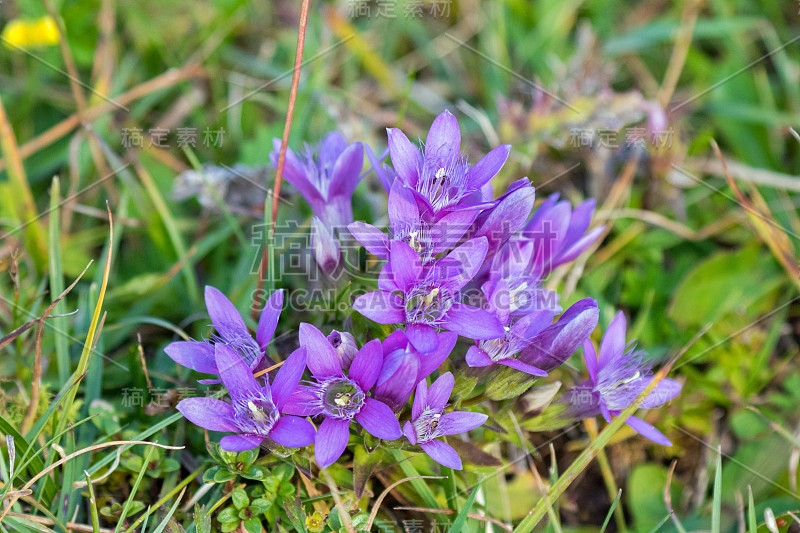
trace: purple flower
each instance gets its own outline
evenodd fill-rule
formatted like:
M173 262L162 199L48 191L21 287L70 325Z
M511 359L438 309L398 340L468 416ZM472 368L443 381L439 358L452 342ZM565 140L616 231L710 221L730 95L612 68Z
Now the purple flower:
M383 360L381 344L377 338L365 344L354 358L347 374L343 371L335 350L326 337L315 327L306 323L300 323L300 345L306 349L308 356L308 366L314 379L306 385L300 385L284 408L287 413L303 416L324 416L315 439L315 458L320 468L325 468L336 461L345 450L350 434L349 428L353 418L370 434L380 439L395 440L402 435L395 413L385 404L368 395L378 378Z
M390 155L398 180L413 192L423 216L427 220L435 221L450 211L474 207L482 204L484 199L481 190L500 170L508 157L511 145L502 145L495 148L473 166L468 164L466 155L462 154L460 132L457 120L449 111L444 111L433 122L426 138L424 152L411 143L401 130L394 128L387 130Z
M418 351L425 353L436 351L438 344L437 331L444 329L472 339L488 339L501 337L505 333L502 324L488 311L461 302L461 289L473 276L482 263L486 253L487 243L485 238L469 240L454 250L446 257L423 267L417 253L406 243L394 241L391 245L390 258L382 273L379 283L381 290L359 296L353 303L353 308L371 320L384 324L403 323L406 327L406 334L409 340Z
M518 354L517 358L522 362L540 369L546 372L550 372L564 363L590 335L597 325L599 317L599 313L596 301L590 298L586 298L578 301L567 309L554 324L544 329Z
M600 235L605 227L600 226L586 233L592 218L595 206L595 199L586 200L572 211L569 201L558 202L559 194L552 195L536 209L530 221L526 225L520 237L525 241L530 241L533 247L532 262L532 271L543 277L558 266L573 260L589 247Z
M385 339L382 344L383 352L383 364L375 388L374 397L390 406L395 412L399 412L407 403L416 384L423 380L441 365L452 351L459 336L451 332L444 332L438 333L437 347L433 352L423 353L416 350L402 330L396 330Z
M306 145L305 154L295 154L291 149L287 149L284 171L284 178L297 189L310 205L315 215L329 227L338 228L347 224L353 220L351 200L354 191L360 180L363 163L363 146L358 142L347 145L342 135L337 132L330 132L316 150ZM273 165L277 167L281 141L275 138L273 142L274 150L269 154Z
M523 228L533 208L535 199L535 191L527 178L522 178L511 185L507 192L493 202L491 206L480 213L477 217L468 235L470 238L486 236L489 246L487 254L487 261L491 259L502 245L506 243L512 236Z
M359 350L354 336L348 332L341 332L334 330L328 335L327 339L331 344L340 360L340 364L343 370L347 371Z
M313 442L315 431L313 425L306 419L281 414L283 407L298 384L306 365L306 351L302 348L291 354L277 373L271 387L267 378L262 385L254 378L252 372L240 355L224 343L218 343L214 346L216 365L223 383L230 393L231 403L213 398L195 397L184 399L178 403L177 408L189 421L208 430L236 433L222 438L220 443L222 448L229 451L241 451L251 449L261 444L264 439L270 438L280 445L295 448L307 446Z
M341 248L338 240L334 234L334 230L329 227L317 217L312 217L311 246L314 250L315 256L315 261L322 272L326 274L332 274L337 268L340 262L341 254Z
M478 210L467 210L455 211L445 214L435 222L430 222L422 216L412 191L397 180L393 184L389 194L388 211L390 223L388 239L381 230L363 222L354 222L347 227L351 233L371 254L383 259L388 259L392 241L406 242L418 255L423 264L427 263L440 253L453 247L459 242L476 217Z
M652 381L651 366L642 359L643 351L637 350L633 342L626 344L626 321L624 315L620 310L612 321L601 342L599 353L595 351L593 344L588 339L584 343L584 356L590 380L572 390L573 404L583 389L591 389L591 396L584 394L583 398L591 403L581 407L596 411L586 416L602 415L610 424L612 416L616 416L633 403ZM681 383L664 377L639 407L646 409L658 408L678 395L681 389ZM668 439L651 425L637 417L631 415L626 422L629 426L643 436L656 443L666 446L672 445Z
M221 344L228 346L242 359L251 370L256 369L265 357L265 350L275 331L283 304L283 289L276 290L268 299L259 320L255 340L250 334L243 319L235 307L220 291L213 287L205 286L205 302L216 333L210 337L211 342L195 341L180 341L172 343L165 348L165 352L177 363L202 373L219 374L215 352L215 346Z
M444 436L465 433L482 425L489 418L485 414L461 411L443 413L454 385L453 373L447 372L439 377L429 389L424 379L417 384L412 410L412 419L404 424L403 432L412 445L418 444L428 456L441 465L454 469L462 469L462 463L456 451L448 444L438 438Z

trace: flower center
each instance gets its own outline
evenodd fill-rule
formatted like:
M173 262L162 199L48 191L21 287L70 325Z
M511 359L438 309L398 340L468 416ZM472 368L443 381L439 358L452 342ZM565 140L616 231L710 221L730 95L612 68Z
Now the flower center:
M415 431L419 442L426 442L443 435L440 419L442 415L442 411L436 411L427 405L418 418L412 422Z
M436 212L437 211L456 204L466 196L474 191L469 187L469 183L466 177L468 166L466 157L455 152L433 156L426 154L422 169L416 188L419 193L427 199Z
M329 416L341 419L351 419L358 414L364 405L366 396L358 384L348 378L342 377L340 378L331 378L321 384L321 397L325 413Z
M278 410L272 401L261 393L257 393L247 398L242 398L234 403L234 421L243 433L256 435L267 437L280 416Z
M620 410L629 406L639 395L647 385L647 378L650 374L649 366L641 359L641 353L631 349L614 358L605 366L598 371L597 382L593 390L599 393L610 410Z
M445 287L431 286L425 284L411 289L406 297L406 321L409 323L423 323L431 325L438 325L452 306L455 301L451 293Z
M251 336L237 336L233 337L229 336L223 337L217 334L213 334L211 338L214 342L224 343L236 352L246 363L252 369L260 362L264 355L258 343Z

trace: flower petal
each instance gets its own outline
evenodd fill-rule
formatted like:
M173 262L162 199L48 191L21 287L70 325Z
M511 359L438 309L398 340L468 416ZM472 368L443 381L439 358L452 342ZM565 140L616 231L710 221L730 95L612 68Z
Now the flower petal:
M411 190L400 180L395 180L389 195L388 206L388 215L393 233L398 234L420 225L420 214L415 197Z
M391 245L390 260L393 279L399 290L405 292L411 288L417 281L421 274L422 268L418 254L406 243L401 241L393 241Z
M339 360L333 347L322 332L313 325L306 323L301 323L299 329L299 335L300 345L306 348L307 362L308 367L314 376L320 378L343 375Z
M416 381L418 382L426 378L444 362L451 353L458 339L458 335L452 332L445 331L437 334L438 338L438 346L434 351L427 353L419 353L419 359L420 363L419 370Z
M584 359L586 367L591 379L592 383L596 383L597 381L598 364L597 355L593 343L588 338L583 344Z
M402 349L398 349L383 357L383 363L380 374L376 383L373 397L386 404L395 411L400 411L406 404L418 380L416 379L419 371L419 359L416 353Z
M352 306L354 309L367 318L375 322L383 324L390 324L405 322L405 307L401 298L397 295L393 293L384 291L375 291L357 297Z
M315 458L321 470L332 464L341 456L347 445L349 438L349 420L342 420L326 417L321 424L318 429L315 440Z
M385 404L373 398L366 398L365 403L361 410L355 416L356 421L369 433L377 438L385 440L394 440L400 438L402 434L399 423L392 409Z
M439 340L434 328L427 324L408 324L406 328L406 335L415 349L422 353L426 353L431 352L437 349Z
M431 459L444 466L456 470L462 470L462 463L456 451L451 446L440 440L430 440L430 441L418 443L420 446Z
M445 110L436 117L429 130L425 143L425 150L426 160L429 155L437 157L447 157L451 154L456 154L460 151L461 137L458 122L454 115L447 110Z
M626 424L644 437L658 444L665 446L673 446L670 440L654 427L648 423L634 416L630 416L626 421Z
M243 358L228 346L222 343L215 344L215 358L217 367L219 371L220 378L234 400L243 396L247 396L254 391L260 391L261 389Z
M466 356L466 363L471 367L483 367L492 365L494 362L485 352L481 350L476 346L471 346L468 350Z
M349 372L349 377L357 382L363 391L366 392L370 390L377 380L380 373L383 361L383 357L381 343L379 339L373 339L363 346L356 355L351 364Z
M427 405L427 393L428 389L426 381L422 379L416 386L413 404L412 405L412 419L416 420L424 410Z
M383 232L371 225L359 221L348 224L348 229L355 239L370 253L382 259L387 259L389 256L389 240Z
M486 422L488 415L481 413L462 411L454 411L442 415L439 420L441 430L444 435L453 435L465 433L480 426Z
M453 304L448 311L445 320L441 323L442 327L465 337L475 339L495 339L504 336L505 332L504 327L495 316L485 310L465 304Z
M235 452L239 452L253 449L260 445L264 438L259 436L239 434L240 435L231 435L223 437L220 442L221 448L227 451Z
M313 443L315 439L315 430L313 425L306 419L295 416L281 416L270 432L269 437L282 446L293 448L299 448L307 446Z
M600 369L607 364L616 356L620 355L624 352L626 344L626 318L622 311L618 311L614 318L607 329L602 339L599 351L599 363Z
M276 329L283 305L284 295L283 289L278 289L271 294L266 303L261 313L256 333L256 340L263 351L272 338Z
M546 371L529 364L523 362L517 359L511 358L507 358L498 361L497 363L534 376L540 377L544 377L548 375Z
M426 404L436 411L440 411L444 409L449 399L453 389L455 380L453 375L450 371L443 374L428 388L427 393Z
M461 288L475 276L483 264L488 250L488 240L484 237L478 237L467 241L459 246L447 255L447 259L453 259L460 263L461 267L461 271L453 281L457 288Z
M214 354L214 347L206 342L196 341L177 341L166 346L164 350L171 359L182 366L204 373L213 374L218 374Z
M660 381L656 387L641 404L640 407L644 409L651 409L660 407L675 398L680 392L682 387L681 383L669 378L665 378ZM652 377L645 382L644 389L651 383Z
M243 337L247 337L250 335L243 319L235 307L225 295L217 289L211 286L205 286L205 301L210 317L215 328L221 337L228 339L235 339Z
M281 410L282 413L300 416L315 416L321 413L321 409L319 406L319 400L315 393L313 388L305 385L298 385L285 402Z
M286 402L297 387L304 371L306 370L307 356L306 348L302 347L293 352L285 361L278 371L271 385L271 389L273 400L277 408L281 410Z
M410 421L406 421L403 427L403 433L412 445L417 444L417 438L416 433Z
M361 179L361 170L363 166L364 153L363 146L359 141L348 146L340 154L334 164L327 193L329 198L335 195L342 195L349 200L352 196L353 192Z
M300 193L311 206L314 211L324 208L325 200L321 193L309 179L304 168L292 150L287 148L285 159L284 174L284 179L297 189ZM273 139L273 145L274 149L270 154L270 159L274 168L277 168L281 141L280 139Z
M419 169L422 164L422 159L418 147L412 144L401 130L395 128L387 129L388 143L392 164L399 178L407 185L412 187L415 186L419 175Z
M177 410L182 413L185 418L197 426L213 431L228 432L236 432L240 431L234 422L234 408L228 403L214 398L200 397L191 397L181 400L177 405Z
M511 145L506 144L498 146L490 151L473 166L468 169L466 176L469 181L472 188L477 189L490 181L500 170L505 163L511 150Z

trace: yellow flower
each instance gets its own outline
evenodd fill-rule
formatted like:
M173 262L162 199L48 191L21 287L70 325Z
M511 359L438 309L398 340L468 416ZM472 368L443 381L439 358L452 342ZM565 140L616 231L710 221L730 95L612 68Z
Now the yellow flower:
M8 48L14 49L18 47L26 49L56 45L59 41L59 35L56 23L51 17L46 16L35 20L17 19L10 21L4 28L1 36L4 45Z
M305 522L307 531L311 533L318 533L324 530L325 522L327 517L318 511L315 511L312 516L307 516Z

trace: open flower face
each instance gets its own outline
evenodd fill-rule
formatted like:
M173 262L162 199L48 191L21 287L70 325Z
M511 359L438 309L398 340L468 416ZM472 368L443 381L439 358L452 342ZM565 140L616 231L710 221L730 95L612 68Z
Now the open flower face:
M259 320L255 339L251 336L243 319L233 304L216 288L207 285L205 289L205 301L215 332L211 337L210 342L196 341L180 341L172 343L165 348L165 352L177 363L202 373L219 374L215 353L215 345L220 344L227 346L237 354L251 370L259 367L265 357L266 349L275 332L283 304L283 290L279 289L272 293L266 303ZM210 380L215 383L219 381Z

